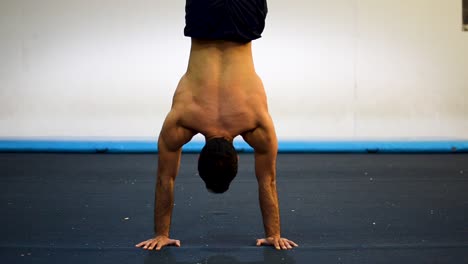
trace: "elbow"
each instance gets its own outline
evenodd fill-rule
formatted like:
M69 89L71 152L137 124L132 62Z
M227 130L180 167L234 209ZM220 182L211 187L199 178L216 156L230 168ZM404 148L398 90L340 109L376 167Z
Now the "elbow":
M157 185L158 189L172 189L174 186L174 179L170 177L158 177L157 180Z
M270 177L266 179L264 179L258 182L259 184L259 189L261 190L265 190L269 191L272 190L276 190L276 181L275 177Z

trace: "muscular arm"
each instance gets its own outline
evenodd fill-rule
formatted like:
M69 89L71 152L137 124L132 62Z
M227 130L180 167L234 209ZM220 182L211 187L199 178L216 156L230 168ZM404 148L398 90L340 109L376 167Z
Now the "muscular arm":
M264 125L245 135L244 138L254 149L255 153L255 171L258 183L258 188L260 208L262 213L264 228L266 237L280 237L280 221L278 200L276 186L276 170L277 140L271 121Z
M269 152L263 153L255 152L255 168L258 184L259 202L262 215L265 234L266 237L280 237L280 221L279 208L276 185L276 173L275 169L276 151L274 149L275 153Z
M158 250L167 245L173 245L180 246L180 241L169 238L171 219L174 202L174 187L175 179L178 173L180 162L182 146L189 141L193 136L193 132L178 125L178 119L175 111L171 111L168 115L161 131L158 142L158 166L155 196L154 221L154 226L155 238L144 241L135 246L151 250L155 248Z
M174 202L174 184L176 176L177 176L180 163L181 149L171 150L167 145L163 137L160 137L158 144L158 166L156 186L154 206L154 231L156 236L165 236L169 237L170 226L172 213Z
M279 205L276 186L276 162L278 145L273 123L269 115L267 113L257 129L242 135L248 144L254 148L255 154L255 171L258 183L259 200L265 233L266 238L257 240L257 245L272 245L279 249L289 249L298 245L291 241L281 237Z

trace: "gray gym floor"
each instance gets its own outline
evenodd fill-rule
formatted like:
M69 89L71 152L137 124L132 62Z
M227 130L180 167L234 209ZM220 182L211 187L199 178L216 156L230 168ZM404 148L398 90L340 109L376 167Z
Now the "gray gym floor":
M159 252L148 252L134 248L135 244L152 236L154 191L157 162L157 154L26 154L2 153L0 157L0 263L396 263L468 263L468 154L280 154L278 158L278 189L281 211L282 235L298 243L300 247L290 251L276 251L272 248L258 248L254 246L255 239L263 236L252 154L241 154L239 173L228 192L222 195L208 194L196 171L197 154L184 154L175 192L176 198L172 224L172 237L181 240L182 248L166 248Z

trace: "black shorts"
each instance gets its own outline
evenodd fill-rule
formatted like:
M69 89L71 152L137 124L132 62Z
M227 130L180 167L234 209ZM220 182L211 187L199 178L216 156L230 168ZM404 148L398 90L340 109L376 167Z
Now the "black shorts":
M186 0L185 15L186 24L183 35L194 38L217 40L226 40L240 42L248 42L260 38L265 26L265 21L268 9L266 0Z

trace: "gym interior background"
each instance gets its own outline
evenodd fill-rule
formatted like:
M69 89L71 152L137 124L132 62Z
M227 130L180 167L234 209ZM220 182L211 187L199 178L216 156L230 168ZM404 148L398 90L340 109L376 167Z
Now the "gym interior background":
M216 196L207 192L196 173L197 154L184 154L175 187L176 197L171 236L182 241L182 248L168 248L154 254L135 249L134 245L152 235L155 176L157 168L156 140L179 79L186 69L191 39L183 37L185 0L0 0L0 213L0 263L9 263L312 263L468 263L468 166L468 155L454 152L468 152L468 32L463 31L463 8L460 0L269 0L267 26L262 38L253 44L257 71L264 81L282 150L288 145L305 152L324 151L356 151L379 152L383 147L393 152L451 152L384 155L329 153L279 153L277 169L283 235L299 243L300 247L290 252L277 252L270 248L255 248L254 241L263 235L257 194L253 154L240 154L239 174L227 195ZM100 155L93 152L111 152L112 146L119 152L152 152L141 154ZM203 138L197 137L194 152L203 145ZM15 153L31 151L60 153Z
M262 39L254 42L254 53L257 70L265 84L279 140L442 140L468 140L468 33L461 30L462 0L326 0L292 0L288 1L270 1L266 28ZM130 138L156 140L165 115L169 110L174 89L186 68L191 40L183 36L185 1L139 0L130 1L26 0L2 0L0 6L0 137L20 139L41 138Z

